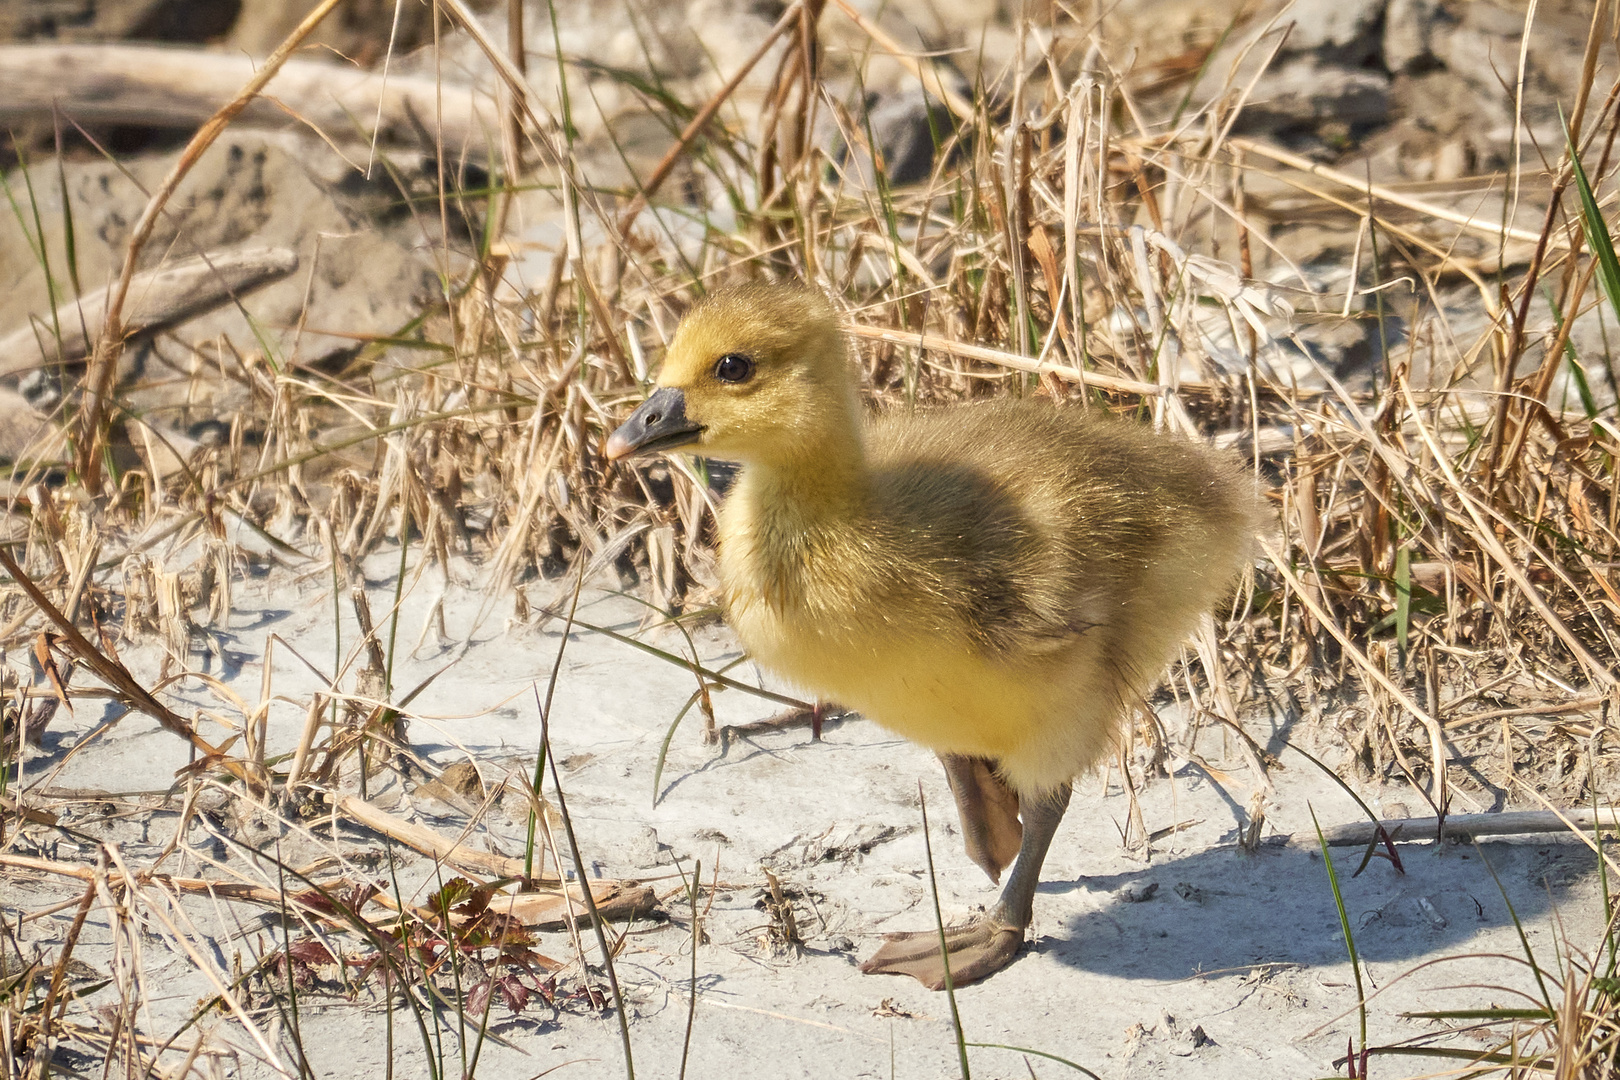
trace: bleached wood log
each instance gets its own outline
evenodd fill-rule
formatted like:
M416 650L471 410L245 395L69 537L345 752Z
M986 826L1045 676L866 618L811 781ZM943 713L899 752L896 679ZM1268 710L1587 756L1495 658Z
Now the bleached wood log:
M1600 824L1604 829L1620 828L1620 812L1613 808L1565 810L1560 815L1549 811L1529 811L1449 815L1445 820L1443 836L1448 839L1465 840L1478 837L1565 832L1573 825L1583 830L1590 830ZM1437 836L1438 820L1430 818L1389 819L1379 822L1363 821L1322 829L1328 846L1361 846L1372 843L1380 826L1397 842L1432 841ZM1295 836L1297 842L1311 842L1315 837Z
M240 881L181 877L144 871L136 874L136 881L161 884L182 892L202 894L224 899L259 903L278 910L296 909L336 926L345 925L326 905L312 902L300 891L279 890ZM501 894L492 899L491 908L538 930L565 929L570 909L578 922L585 909L582 890L576 883L568 886L573 908L558 890L537 893ZM613 880L591 883L591 893L604 920L626 921L649 916L657 909L657 898L652 888L633 881ZM103 872L90 865L24 855L0 852L0 867L93 881ZM28 806L18 811L8 797L0 797L0 806L43 824L55 824L57 816ZM379 904L397 911L403 909L397 900L383 892L372 899ZM406 907L420 918L431 919L437 915L430 907ZM316 886L334 891L349 884L341 879ZM463 916L452 915L455 924L465 923Z
M173 325L213 309L233 297L290 274L299 265L296 252L283 248L259 248L215 253L179 260L137 275L132 281L123 319L126 331L132 333ZM18 327L0 339L0 378L54 364L76 362L89 354L106 318L106 291L98 289L57 308L54 321L40 315L29 325Z
M253 77L256 62L248 57L193 48L107 44L30 44L0 46L0 129L32 121L52 122L53 109L80 123L196 128L236 94ZM388 145L422 147L420 129L433 130L442 101L443 144L454 154L466 149L481 151L500 130L493 100L475 87L418 76L383 75L334 62L293 58L276 74L267 94L249 104L235 122L250 127L285 129L312 124L334 142L366 142L375 123L379 140Z

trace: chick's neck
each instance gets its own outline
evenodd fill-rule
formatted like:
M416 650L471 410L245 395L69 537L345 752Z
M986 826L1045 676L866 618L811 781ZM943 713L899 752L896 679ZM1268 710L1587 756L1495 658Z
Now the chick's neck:
M750 459L739 479L739 494L743 496L756 523L779 535L814 533L827 526L848 529L866 514L870 490L870 477L863 441L863 421L858 401L852 391L846 401L813 417L803 417L792 437L779 442L772 453Z

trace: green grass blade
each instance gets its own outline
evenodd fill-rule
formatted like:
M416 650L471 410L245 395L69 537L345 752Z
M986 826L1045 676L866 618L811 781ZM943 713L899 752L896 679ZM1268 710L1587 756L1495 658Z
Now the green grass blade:
M47 290L53 338L57 346L59 362L62 337L58 316L61 300L59 287L50 263L48 241L40 211L38 198L33 186L32 175L21 149L17 148L19 172L26 191L34 231L30 234L27 221L8 184L5 188L8 201L35 258L43 273Z
M1369 1053L1376 1056L1413 1057L1432 1057L1481 1064L1512 1066L1522 1071L1508 1074L1515 1077L1537 1075L1551 1066L1550 1059L1527 1059L1518 1053L1509 1054L1434 1046L1420 1047L1387 1046L1370 1048ZM1469 1077L1483 1075L1477 1072L1460 1074ZM1455 1072L1425 1075L1460 1075Z
M702 868L701 860L696 860L688 887L688 897L692 918L691 959L688 994L688 1010L684 1035L681 1062L678 1080L685 1080L687 1070L692 1031L695 1023L696 984L697 970L697 954L703 935L698 907ZM677 872L681 868L676 860Z
M402 606L404 582L406 578L410 531L410 500L402 497L400 505L399 542L400 549L392 607L390 616L386 655L386 668L384 677L385 697L390 702L394 700L394 685L393 680L400 611Z
M925 797L919 781L918 788L921 810L926 855L944 976L944 988L947 995L959 1057L959 1063L962 1080L972 1080L967 1054L965 1037L957 1004L938 889L930 837Z
M1381 821L1379 815L1336 773L1320 760L1291 741L1285 740L1285 745L1307 759L1343 790L1360 808L1370 821L1376 825Z
M656 647L603 626L590 623L576 618L572 624L581 629L600 634L670 663L686 668L718 685L737 690L793 708L808 710L813 708L813 704L786 695L780 694L730 678L715 670L697 665L678 655Z
M1520 1019L1545 1021L1554 1019L1553 1015L1542 1009L1522 1009L1489 1008L1485 1009L1471 1009L1404 1012L1400 1014L1402 1018L1441 1020L1471 1020L1504 1021Z
M1330 852L1312 806L1310 811L1340 922L1353 972L1356 986L1360 1037L1360 1045L1364 1050L1367 1046L1367 1024L1366 1001L1359 959L1342 893Z
M63 240L67 273L75 297L82 294L79 273L75 224L72 208L72 203L65 174L65 165L58 138L56 158L58 187L61 200L61 212L63 228Z
M1598 264L1597 277L1616 317L1620 319L1620 261L1617 257L1610 233L1576 148L1560 109L1560 116L1581 208L1581 221L1588 245Z
M700 698L702 690L693 692L671 722L661 743L657 757L652 785L652 805L656 807L659 801L661 779L666 763L667 753L675 733L683 719Z
M554 0L548 0L547 6L552 34L559 92L561 125L567 147L571 153L579 132L573 122L572 112L565 54L561 44L557 10Z
M1605 857L1601 821L1595 812L1593 826L1603 912L1610 913L1615 910L1611 901L1608 863ZM1617 959L1616 925L1612 914L1606 921L1604 931L1604 950L1608 955L1604 973L1600 978L1612 981L1616 975ZM1600 809L1598 787L1595 782L1592 786L1593 811Z
M1551 995L1545 982L1543 971L1535 960L1533 950L1520 920L1498 876L1476 841L1475 849L1483 863L1497 885L1513 923L1530 969L1535 977L1545 1009L1550 1015L1556 1012Z
M1599 409L1591 390L1585 369L1580 362L1572 340L1566 338L1564 342L1564 351L1571 377L1575 384L1585 413L1588 419L1595 417ZM1542 288L1543 296L1554 317L1553 331L1555 335L1561 334L1563 330L1564 316L1560 306L1550 288L1543 283Z

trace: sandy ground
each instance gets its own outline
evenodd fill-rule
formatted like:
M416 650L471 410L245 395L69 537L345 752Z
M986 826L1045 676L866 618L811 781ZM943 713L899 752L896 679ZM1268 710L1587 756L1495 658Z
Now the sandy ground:
M655 882L669 920L636 924L616 968L628 998L637 1074L676 1076L687 1023L690 920L672 860L719 878L701 948L687 1076L934 1078L959 1072L948 999L905 978L862 976L855 967L887 931L933 925L918 783L929 807L940 902L949 921L993 900L995 890L961 850L950 793L932 756L861 719L831 725L818 743L803 728L705 746L695 711L673 737L658 804L652 802L653 767L668 726L694 685L690 672L599 635L579 632L567 643L550 727L570 812L592 873ZM1082 781L1046 866L1031 945L1006 972L956 995L967 1041L1029 1049L971 1048L975 1077L1069 1076L1063 1057L1102 1076L1302 1077L1331 1075L1357 1028L1355 986L1309 811L1326 825L1358 819L1356 806L1312 765L1284 746L1286 719L1253 715L1248 730L1281 757L1260 852L1247 856L1235 845L1255 779L1218 731L1206 731L1196 748L1221 776L1184 761L1140 792L1147 829L1165 832L1144 855L1122 845L1129 804L1114 774ZM1534 990L1523 957L1504 892L1543 966L1553 967L1558 937L1595 945L1601 908L1593 855L1576 841L1543 838L1469 846L1403 845L1404 875L1380 858L1352 880L1361 850L1335 851L1355 941L1367 963L1370 1041L1395 1042L1433 1029L1410 1010L1528 1004L1513 992ZM561 624L510 627L510 597L478 620L482 596L466 586L433 587L431 573L412 586L401 619L401 652L418 638L429 606L442 595L451 646L428 643L398 663L401 689L450 665L413 704L412 744L437 764L473 759L487 782L531 770L539 735L537 702L561 641ZM231 626L208 643L194 636L192 663L251 702L259 699L271 634L271 749L290 749L318 680L294 654L329 672L336 651L330 577L279 571L238 582ZM178 796L154 812L188 750L149 720L132 715L72 758L68 756L103 717L83 702L28 764L23 786L112 793L103 805L79 800L68 823L116 840L131 866L145 865L174 834ZM126 963L145 980L144 1031L164 1039L211 989L199 964L229 973L272 948L283 932L257 908L191 897L179 903L199 952L190 956L162 920L143 913L143 932L117 945L107 909L93 910L77 955L93 966ZM465 1072L474 1048L459 1038L453 1013L425 1037L408 1012L360 1002L305 997L296 1022L311 1070L321 1076L403 1076ZM475 1067L481 1077L624 1076L618 1024L612 1014L536 1007L517 1017L498 1006ZM222 1075L264 1076L273 1071L250 1031L215 1013L201 1023ZM179 874L239 872L273 883L277 875L194 829L163 868ZM78 895L76 884L12 873L1 878L5 921ZM792 893L805 950L785 955L769 942L762 864ZM369 793L378 804L453 835L466 817L393 781ZM266 828L259 842L293 864L334 850L329 831ZM645 609L622 597L592 593L580 617L634 633ZM12 848L93 862L95 848L50 829L31 829ZM430 862L395 847L395 871L407 895L420 902L435 880ZM777 706L731 690L715 697L721 724L758 720ZM522 823L494 812L474 843L521 853ZM72 909L24 923L24 944L52 947L66 935ZM257 1022L283 1068L295 1068L284 1017L267 1011ZM737 655L723 626L697 632L697 649L711 667ZM176 688L179 702L233 714L220 692L195 681ZM374 610L387 612L393 556L369 562ZM156 645L128 646L123 656L143 678L156 674ZM1442 1063L1407 1059L1376 1063L1378 1076L1419 1074ZM350 860L383 843L351 831L341 850ZM340 627L346 655L360 637L346 599ZM541 952L573 956L567 934L543 934ZM1416 804L1414 794L1391 789L1362 795ZM648 639L675 650L683 639L666 628Z

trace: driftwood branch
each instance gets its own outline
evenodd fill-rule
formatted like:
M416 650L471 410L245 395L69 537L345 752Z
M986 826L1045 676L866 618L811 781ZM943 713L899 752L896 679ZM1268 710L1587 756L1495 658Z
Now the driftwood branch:
M455 841L433 830L398 818L355 796L339 794L333 798L338 811L355 822L398 841L426 855L471 872L522 880L525 868L523 860L477 850L466 843L466 836ZM555 875L534 877L531 882L539 890L494 898L491 907L528 925L545 929L564 926L570 913L582 925L587 919L583 893L578 883L568 884L565 898L562 883ZM603 919L625 920L643 917L657 908L656 895L651 887L630 879L591 881L591 895Z
M510 916L526 926L542 930L558 930L566 928L571 917L576 926L587 926L591 920L580 884L572 883L567 886L568 897L560 890L499 895L491 900L491 909ZM630 921L651 916L657 909L657 897L652 887L632 879L590 881L590 891L598 915L605 921Z
M135 876L141 884L158 884L183 892L259 904L278 910L295 910L337 928L345 924L330 909L299 892L274 889L245 882L182 877L166 874L143 872ZM495 896L490 907L536 930L554 930L566 928L569 900L558 891ZM603 918L619 922L647 916L656 909L656 897L652 888L633 881L602 881L593 883L591 891ZM96 880L99 872L95 867L54 859L0 852L0 867L75 878L89 883ZM385 893L370 898L376 903L396 911L407 911L426 921L439 917L431 907L402 905ZM567 888L583 922L583 894L577 884ZM317 889L335 891L351 883L341 879L315 884ZM33 810L25 810L31 819L54 823L54 818ZM452 921L459 924L466 919L453 914Z
M53 120L53 109L81 124L121 124L186 129L198 128L236 95L262 66L249 57L191 49L148 46L43 44L0 46L0 128ZM332 140L354 144L368 140L374 123L378 140L386 145L423 148L420 131L435 124L442 99L443 143L454 151L483 150L500 127L493 99L475 88L423 77L376 74L345 65L299 58L287 61L276 77L274 94L263 94L247 104L235 122L249 127L280 130L312 125Z
M1620 828L1620 812L1612 808L1597 809L1573 809L1556 813L1549 811L1529 811L1451 815L1446 818L1441 836L1446 839L1465 840L1481 837L1564 832L1573 826L1584 830L1600 826L1607 829ZM1437 818L1390 819L1378 822L1364 821L1323 829L1323 836L1328 846L1363 846L1373 842L1381 828L1395 842L1417 842L1434 840L1440 827Z
M497 878L523 878L523 860L481 851L467 844L468 837L455 840L377 808L356 795L337 795L333 800L340 814L422 853L473 873L491 874ZM562 883L554 876L534 879L540 886L558 886Z
M431 829L412 823L382 810L357 796L340 794L333 797L337 811L355 822L400 842L424 854L467 871L520 879L524 876L525 869L523 860L477 850L466 843L468 837L452 840ZM535 877L536 884L556 886L561 883L555 876Z
M127 335L174 325L206 312L257 287L289 275L299 265L296 252L283 248L258 248L196 256L136 275L130 283L130 302L122 324ZM105 321L107 302L106 290L97 290L58 307L51 321L38 319L0 339L0 378L54 364L75 362L90 354Z

